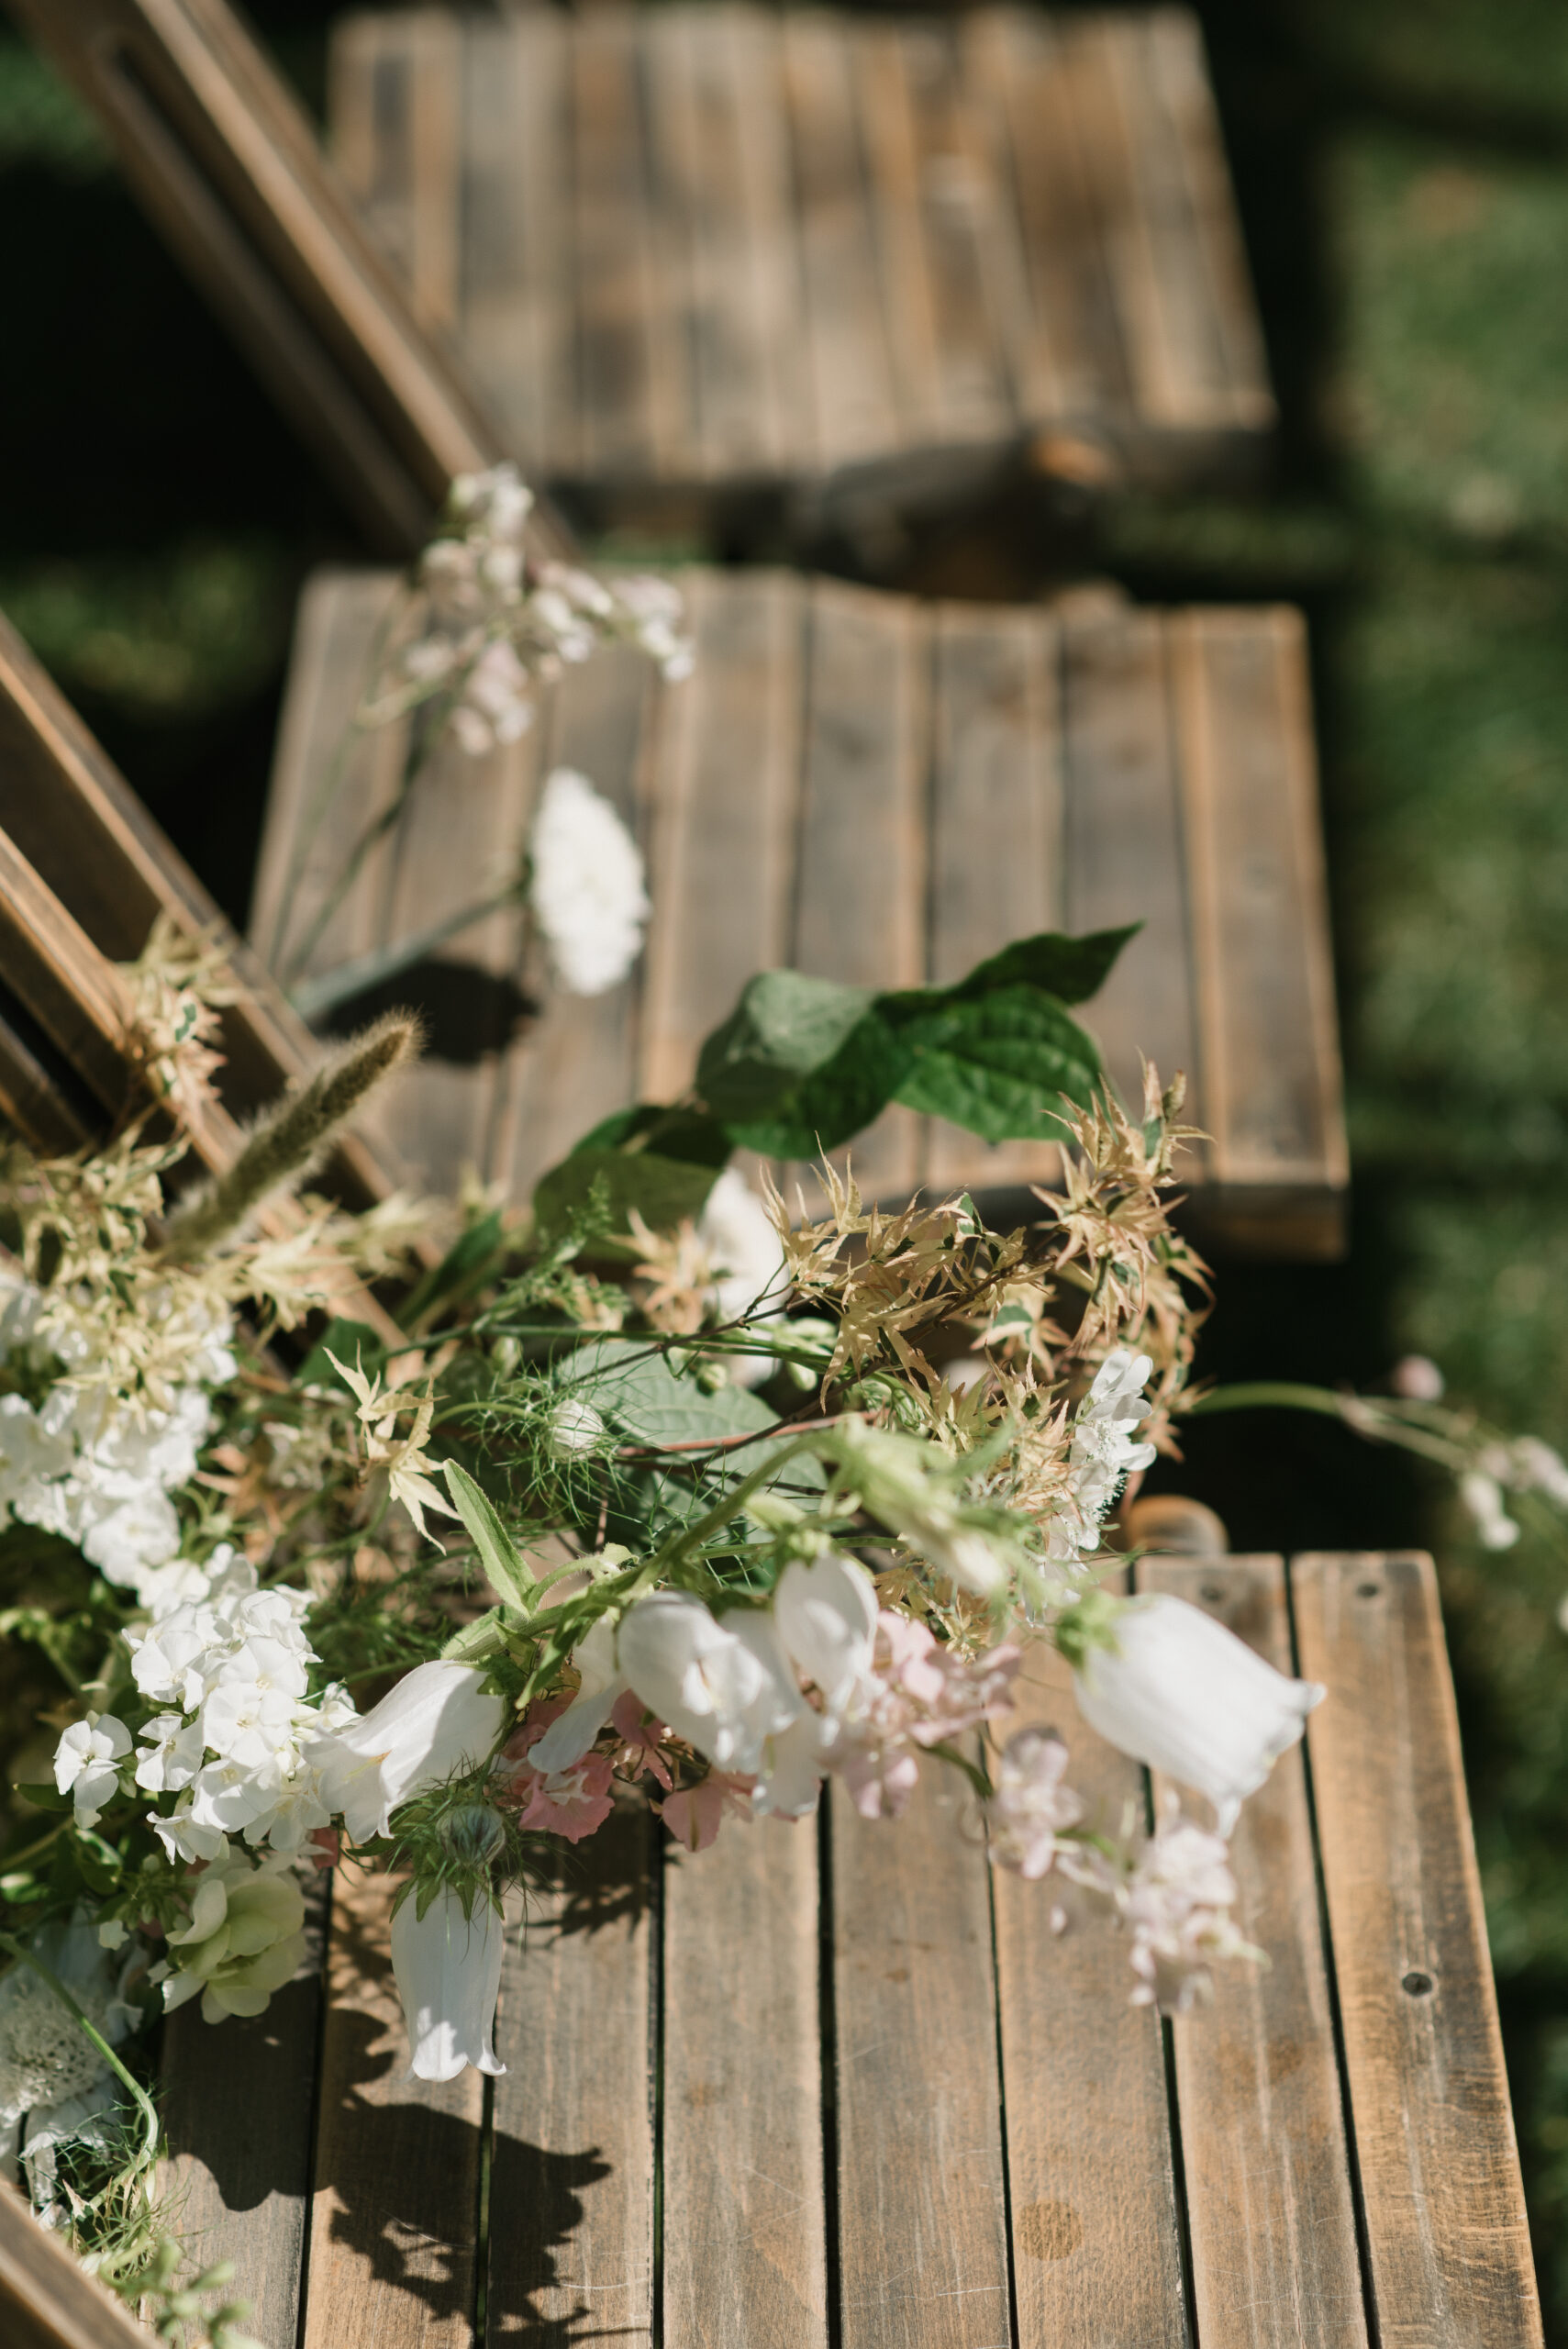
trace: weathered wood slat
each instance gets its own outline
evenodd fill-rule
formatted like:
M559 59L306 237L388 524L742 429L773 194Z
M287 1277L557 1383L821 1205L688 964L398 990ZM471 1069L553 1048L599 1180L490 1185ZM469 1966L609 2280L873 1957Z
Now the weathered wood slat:
M664 2339L689 2349L827 2349L828 2243L820 2041L817 1841L814 1822L767 1822L744 1830L726 1829L718 1845L698 1856L672 1853L664 1867L662 2195Z
M416 2081L407 2075L407 2043L391 1969L388 1938L395 1882L339 1868L334 1876L328 1943L302 2349L472 2349L474 2320L484 2094L481 2076L470 2069L444 2085Z
M1213 2005L1174 2021L1173 2037L1197 2334L1207 2349L1365 2349L1368 2334L1359 2279L1356 2229L1305 1772L1299 1751L1280 1759L1264 1787L1247 1801L1230 1845L1240 1895L1236 1922L1265 1956L1262 1966L1228 1969ZM1278 1558L1185 1561L1154 1558L1138 1564L1138 1587L1173 1593L1212 1614L1282 1672L1293 1668L1284 1566Z
M228 2260L237 2278L234 2289L252 2303L246 2327L261 2343L293 2343L298 2333L301 2281L311 2191L311 2141L321 2027L327 1891L319 1882L307 1900L306 1947L297 1974L259 2017L208 2025L191 2001L164 2024L161 2065L164 2122L170 2151L163 2185L190 2256L201 2267Z
M1051 1933L1056 1887L995 1869L992 1876L1018 2340L1062 2349L1098 2349L1105 2342L1137 2343L1140 2349L1187 2349L1182 2244L1164 2052L1158 2016L1130 2004L1125 1952L1095 1920ZM1053 1650L1036 1642L1026 1651L1017 1722L1056 1729L1071 1750L1069 1779L1109 1833L1120 1833L1125 1808L1145 1803L1144 1774L1090 1731L1076 1712L1068 1669Z
M645 1812L617 1813L563 1865L563 1889L531 1900L521 1944L509 1947L503 1974L496 2050L508 2070L495 2085L489 2232L488 2340L599 2338L647 2349L653 2340L656 2016L653 1965L654 1823Z
M570 239L533 248L527 280L488 278L483 327L460 304L457 331L499 412L520 416L530 403L508 381L539 338L500 329L498 307L552 306L582 355L581 424L559 407L536 453L546 473L609 494L769 482L815 492L840 472L883 468L884 493L904 480L973 482L974 453L1034 439L1053 463L1052 435L1091 436L1106 454L1164 476L1242 462L1273 420L1239 236L1195 30L1182 12L1051 21L981 8L956 28L919 19L875 23L806 10L773 19L748 6L673 6L634 16L595 8L566 28L547 10L463 31L485 77L463 139L494 156L502 106L526 105L536 150L559 138L577 159L576 253L570 270L558 265ZM410 175L381 160L405 125L377 111L373 79L361 70L335 77L338 151L406 271L415 256L408 200L388 203L388 187ZM432 73L434 124L414 173L448 233L494 248L493 222L465 199ZM409 70L428 13L410 12L378 36ZM552 129L539 117L564 37L570 61ZM537 37L543 68L536 82L499 64L503 49L524 61ZM368 51L362 23L341 38Z
M833 1788L831 1820L840 2331L844 2349L999 2349L1011 2339L1011 2299L988 1866L969 1787L952 1768L929 1763L900 1825L862 1820L839 1786Z
M447 1048L489 1106L470 1111L452 1095L440 1171L467 1151L487 1175L522 1193L592 1125L634 1098L673 1099L693 1081L697 1047L754 969L789 964L866 985L948 978L1033 928L1143 925L1087 1016L1123 1088L1137 1091L1139 1051L1191 1080L1190 1118L1215 1136L1185 1162L1208 1236L1280 1252L1333 1252L1346 1174L1302 639L1295 616L1263 610L1168 617L1124 607L1060 618L1034 608L934 607L775 572L683 573L700 644L693 679L669 688L624 647L565 674L519 749L452 768L451 797L430 790L428 849L386 846L334 922L318 966L388 937L389 887L435 912L434 875L454 904L484 893L486 863L519 849L537 783L556 763L574 765L618 805L646 845L654 909L645 956L626 985L593 1000L550 996L540 1017L526 1011L548 974L518 966L515 935L499 923L442 950L445 1026L464 985L480 991ZM258 892L256 936L272 934L304 809L329 756L387 589L339 573L305 600ZM891 1199L924 1183L995 1190L1052 1176L1051 1145L986 1145L896 1108L853 1152L860 1178ZM396 729L356 751L342 806L304 864L295 934L343 848L402 772ZM385 1135L433 1181L432 1122L393 1107ZM484 990L497 1020L522 1012L509 1037L484 1027Z
M1307 1556L1293 1562L1292 1583L1300 1667L1331 1690L1308 1722L1309 1753L1377 2341L1386 2349L1536 2349L1541 2332L1436 1585L1429 1558L1399 1555Z
M7 2349L146 2349L147 2332L54 2235L41 2228L17 2190L0 2182L0 2312Z

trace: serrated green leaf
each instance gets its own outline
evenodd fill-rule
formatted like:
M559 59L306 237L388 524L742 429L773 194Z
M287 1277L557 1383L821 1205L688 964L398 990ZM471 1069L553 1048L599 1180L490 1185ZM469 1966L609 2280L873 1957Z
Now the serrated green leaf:
M1142 926L1137 923L1121 928L1077 936L1048 931L1013 941L943 992L949 1001L960 1001L1018 985L1033 986L1068 1005L1082 1003L1098 992L1125 946ZM884 1005L903 998L883 998Z
M776 1415L750 1390L727 1385L708 1394L692 1376L676 1374L664 1353L634 1339L606 1338L590 1341L557 1361L553 1374L558 1383L584 1397L624 1439L651 1446L688 1442L718 1441L729 1436L759 1432L774 1424Z
M655 1230L671 1230L684 1219L699 1216L718 1171L712 1165L670 1159L648 1150L628 1152L614 1148L578 1148L540 1179L532 1197L536 1221L540 1236L547 1239L564 1229L570 1209L585 1207L595 1179L605 1185L609 1210L616 1227L623 1230L633 1209ZM595 1249L614 1248L615 1241L595 1241Z
M905 1019L901 1032L911 1060L894 1097L906 1107L948 1119L994 1143L1010 1140L1060 1139L1063 1131L1062 1096L1085 1106L1100 1078L1100 1061L1092 1041L1059 1001L1029 985L1016 985L917 1013Z
M725 1165L731 1151L728 1138L717 1119L700 1110L641 1103L612 1114L579 1139L571 1155L596 1149L649 1149L664 1158L713 1168L716 1173Z
M699 1056L696 1086L708 1108L731 1130L771 1118L804 1077L831 1063L875 1001L874 992L791 971L757 974L747 985L732 1015L705 1041Z
M73 1809L73 1798L69 1794L61 1794L51 1782L31 1783L17 1782L14 1791L35 1809L48 1812L68 1812Z
M469 1473L450 1458L441 1464L453 1502L478 1552L487 1577L501 1598L528 1612L535 1586L534 1576L487 1497Z
M780 1089L768 1111L730 1126L735 1144L771 1157L807 1158L833 1148L867 1128L896 1092L910 1067L909 1050L874 1006L863 1014L828 1063Z

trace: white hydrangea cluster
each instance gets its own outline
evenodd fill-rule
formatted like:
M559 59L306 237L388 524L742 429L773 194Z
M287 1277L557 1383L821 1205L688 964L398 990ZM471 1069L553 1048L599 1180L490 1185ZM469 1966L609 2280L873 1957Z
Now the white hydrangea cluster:
M55 1759L56 1787L72 1795L79 1821L90 1826L106 1805L132 1784L152 1797L174 1797L172 1807L150 1809L148 1820L172 1860L209 1865L228 1859L230 1835L284 1854L296 1853L313 1831L328 1826L331 1813L321 1796L321 1770L334 1732L358 1718L350 1698L336 1686L308 1700L308 1667L316 1659L303 1625L310 1595L289 1587L260 1588L255 1568L223 1546L209 1563L203 1597L172 1600L128 1635L136 1688L158 1711L139 1729L139 1744L113 1716L94 1716L64 1731Z
M1153 1444L1136 1441L1132 1431L1147 1418L1152 1406L1143 1390L1153 1368L1150 1356L1119 1348L1106 1358L1077 1412L1073 1430L1068 1488L1057 1502L1048 1524L1047 1556L1054 1565L1076 1565L1080 1555L1098 1550L1105 1519L1129 1475L1151 1466L1157 1456Z
M0 1527L16 1518L69 1539L111 1580L132 1590L143 1607L165 1605L205 1587L205 1575L180 1559L181 1528L171 1495L190 1481L211 1421L207 1390L236 1375L229 1319L224 1309L195 1298L163 1300L167 1316L181 1322L160 1332L165 1346L177 1342L187 1375L162 1408L117 1391L94 1349L91 1319L17 1274L0 1270L0 1366L15 1384L0 1399ZM36 1406L27 1398L28 1387L44 1395Z
M664 579L639 574L609 583L568 563L529 561L524 540L533 495L510 462L453 481L444 528L421 557L417 580L426 600L419 632L403 647L399 664L418 697L432 688L458 688L450 722L459 743L473 756L517 739L531 725L533 683L586 660L600 642L620 640L638 645L672 682L690 674L693 650L681 627L683 606L678 590ZM393 694L371 718L399 715L407 698Z
M640 950L650 910L642 854L613 806L578 771L557 768L544 785L530 839L531 907L562 982L573 994L589 996L604 993L625 978Z

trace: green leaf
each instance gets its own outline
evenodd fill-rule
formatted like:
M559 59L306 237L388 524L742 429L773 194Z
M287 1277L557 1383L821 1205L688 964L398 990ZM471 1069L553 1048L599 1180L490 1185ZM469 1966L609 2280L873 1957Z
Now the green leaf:
M444 1258L419 1281L401 1306L398 1318L406 1329L413 1330L439 1304L460 1300L483 1284L504 1243L503 1219L499 1210L494 1210L470 1224L457 1238Z
M837 1146L871 1124L907 1074L911 1057L907 1047L874 1006L863 1013L826 1064L781 1087L767 1110L732 1123L729 1130L736 1145L779 1158L808 1158Z
M1090 1039L1055 998L1029 985L1018 985L915 1013L900 1024L911 1063L894 1097L908 1108L949 1119L993 1143L1014 1139L1059 1139L1063 1131L1062 1096L1086 1106L1100 1077L1099 1057Z
M556 1383L588 1400L625 1440L652 1446L706 1441L762 1431L775 1423L776 1415L751 1391L727 1384L709 1394L691 1376L677 1374L665 1353L634 1339L606 1338L589 1341L559 1360L552 1370Z
M952 1001L1022 984L1036 987L1069 1005L1085 1001L1098 991L1125 946L1142 926L1136 924L1077 937L1055 932L1040 933L1010 943L995 956L979 964L945 994Z
M449 1459L442 1465L452 1500L473 1542L490 1583L502 1598L528 1612L536 1580L490 1501L473 1477L458 1462Z
M760 973L746 985L734 1012L703 1044L698 1063L696 1087L710 1110L730 1130L768 1118L793 1092L801 1078L831 1063L875 1001L874 992L787 970Z
M516 1607L495 1605L451 1636L440 1650L441 1660L477 1664L503 1653L507 1633L526 1632L529 1620Z
M639 1104L607 1117L575 1143L571 1155L595 1150L649 1149L664 1158L720 1171L728 1161L731 1147L727 1133L717 1118L689 1108Z
M353 1365L362 1359L373 1364L381 1360L385 1351L382 1336L370 1325L340 1316L333 1319L295 1374L294 1383L298 1386L348 1389L330 1356Z
M670 1230L686 1218L699 1215L717 1174L715 1165L669 1158L649 1150L628 1152L611 1147L580 1148L542 1177L534 1191L533 1205L539 1235L547 1239L564 1229L570 1209L586 1207L595 1178L604 1185L614 1228L624 1230L634 1208L654 1230ZM595 1241L595 1250L616 1249L616 1241Z
M34 1808L46 1812L66 1812L73 1809L73 1797L68 1793L61 1795L51 1782L31 1783L17 1782L14 1791Z

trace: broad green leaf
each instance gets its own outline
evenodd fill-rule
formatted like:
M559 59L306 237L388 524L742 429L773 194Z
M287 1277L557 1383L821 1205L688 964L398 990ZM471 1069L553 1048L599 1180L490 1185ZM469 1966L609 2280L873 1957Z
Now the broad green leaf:
M699 1110L639 1103L601 1121L573 1145L572 1155L596 1150L648 1149L665 1158L721 1170L731 1152L728 1136L718 1119Z
M731 1123L729 1130L736 1145L780 1158L811 1158L862 1131L896 1093L911 1064L908 1048L874 1005L864 1012L827 1063L781 1088L767 1109Z
M340 1316L333 1319L295 1372L294 1383L302 1387L347 1388L331 1356L352 1366L361 1361L371 1366L380 1362L385 1351L383 1337L370 1325Z
M475 1545L488 1578L501 1598L528 1611L535 1586L535 1578L483 1489L460 1464L449 1458L442 1465L452 1500Z
M654 1230L671 1230L685 1218L699 1216L717 1174L716 1165L667 1158L651 1151L582 1146L541 1178L534 1192L534 1211L539 1233L547 1238L563 1230L570 1210L586 1206L595 1179L605 1186L613 1230L623 1231L634 1208ZM608 1241L595 1241L595 1250L614 1246Z
M1086 1000L1099 990L1123 949L1142 925L1134 925L1080 936L1046 932L1014 941L943 992L948 1000L962 1000L1021 984L1036 987L1071 1006Z
M1101 1074L1095 1045L1059 1001L1029 985L1018 985L916 1014L901 1021L902 1040L910 1052L910 1067L895 1096L905 1107L946 1119L994 1143L1014 1139L1061 1138L1063 1129L1062 1096L1086 1105Z
M760 973L748 983L732 1015L706 1040L698 1058L697 1088L709 1109L733 1131L745 1123L769 1117L802 1077L830 1063L874 1001L874 992L791 971Z
M677 1374L664 1353L635 1339L607 1338L594 1341L560 1358L552 1369L556 1382L589 1402L627 1440L650 1445L706 1441L762 1431L774 1423L776 1415L750 1390L728 1385L707 1393L692 1375Z

